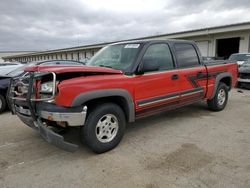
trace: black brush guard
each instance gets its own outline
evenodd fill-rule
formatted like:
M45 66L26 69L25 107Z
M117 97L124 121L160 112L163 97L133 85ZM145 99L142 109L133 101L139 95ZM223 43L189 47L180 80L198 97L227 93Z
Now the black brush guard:
M36 102L53 100L55 96L56 90L56 73L41 73L37 75L32 71L28 76L22 77L13 78L11 79L7 95L8 100L8 104L12 114L16 114L20 119L21 121L38 132L46 141L60 148L70 152L74 152L78 149L78 145L77 145L64 141L64 137L57 133L43 122L36 114ZM47 76L45 75L52 74L53 80L53 89L51 97L47 98L43 98L38 99L33 96L36 94L35 81L41 79L42 76ZM15 104L19 102L25 103L25 105L28 109L29 115L17 111ZM22 93L22 91L15 90L19 87L27 87L27 91Z

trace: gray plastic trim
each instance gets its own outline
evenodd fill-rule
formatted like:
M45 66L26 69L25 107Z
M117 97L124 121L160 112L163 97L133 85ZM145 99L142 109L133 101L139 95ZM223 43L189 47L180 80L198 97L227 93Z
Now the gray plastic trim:
M223 72L225 73L221 73L216 76L216 78L213 92L212 97L211 95L210 99L214 98L214 97L216 93L216 91L220 82L223 78L229 77L231 80L231 84L229 90L231 89L232 85L232 74L228 72Z
M128 109L128 112L126 112L128 116L128 121L130 122L134 122L135 120L135 109L133 100L130 94L127 90L121 89L106 89L102 90L99 90L82 93L75 98L72 103L71 106L74 107L82 105L87 102L91 100L106 97L122 97L126 101Z

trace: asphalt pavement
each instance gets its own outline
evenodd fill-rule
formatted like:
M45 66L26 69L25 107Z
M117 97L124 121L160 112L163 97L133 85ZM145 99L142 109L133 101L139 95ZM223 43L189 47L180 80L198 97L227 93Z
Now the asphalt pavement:
M118 147L109 152L98 155L91 152L85 145L81 144L79 150L74 153L69 153L55 147L46 142L34 131L22 123L16 116L12 116L9 112L0 115L0 187L22 187L26 188L31 187L67 187L103 187L116 188L143 187L148 188L171 187L223 187L228 188L235 187L250 188L250 91L238 92L235 88L230 94L228 105L224 111L218 112L208 111L205 103L199 103L183 108L149 117L128 125L124 138ZM68 133L69 139L80 144L77 129Z

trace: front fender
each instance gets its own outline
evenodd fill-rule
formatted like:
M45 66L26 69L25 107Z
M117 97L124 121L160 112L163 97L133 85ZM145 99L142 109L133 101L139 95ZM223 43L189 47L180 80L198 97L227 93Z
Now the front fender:
M133 122L135 119L135 109L133 99L131 95L127 90L123 89L104 89L102 90L98 90L86 92L82 93L76 97L75 98L72 103L71 105L72 107L79 106L91 100L106 97L121 97L124 99L125 99L128 109L128 118L129 122Z

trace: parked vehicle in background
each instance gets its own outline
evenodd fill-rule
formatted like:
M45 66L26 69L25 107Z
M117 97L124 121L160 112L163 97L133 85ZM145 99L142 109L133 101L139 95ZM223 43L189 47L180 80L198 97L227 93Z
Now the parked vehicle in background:
M19 63L8 62L8 63L6 62L4 63L0 63L0 76L5 75L18 68L18 67L22 67L23 65Z
M219 63L223 63L222 64L226 62L228 63L228 61L225 61L223 58L219 57L202 57L203 62L207 64L213 63L211 64L215 63L215 62L219 64ZM232 61L233 63L236 61Z
M247 88L245 89L250 89L250 59L248 60L244 63L242 65L239 69L238 85L238 87Z
M207 61L216 60L217 58L216 57L208 56L206 57L202 57L203 61Z
M13 79L11 84L9 98L12 109L24 123L38 131L45 140L59 147L69 151L75 151L79 146L65 141L63 137L58 130L63 130L70 127L80 127L81 138L95 153L102 153L112 149L118 145L124 134L127 122L133 122L137 119L201 101L207 101L209 109L215 111L220 111L224 109L228 100L228 92L237 83L238 67L236 63L211 63L207 64L203 62L198 49L194 42L174 40L163 40L159 41L142 41L118 43L102 48L85 66L79 67L45 67L29 67L25 69L31 74L21 79Z
M2 62L4 63L0 63L0 67L4 66L17 65L22 64L18 62Z
M234 53L236 54L232 54L229 58L229 60L233 61L237 61L237 63L239 66L239 67L245 62L250 59L250 53Z
M8 73L3 75L0 75L0 113L4 111L5 110L7 106L6 97L7 92L11 78L17 77L21 77L26 75L27 73L23 70L26 68L31 66L42 65L59 65L63 66L68 65L83 65L83 63L82 62L67 60L50 60L52 61L48 61L32 62L24 65L22 64L16 64L18 65L18 69L17 67L15 69ZM13 62L13 66L16 66L14 63ZM10 69L11 69L8 65L7 67Z

